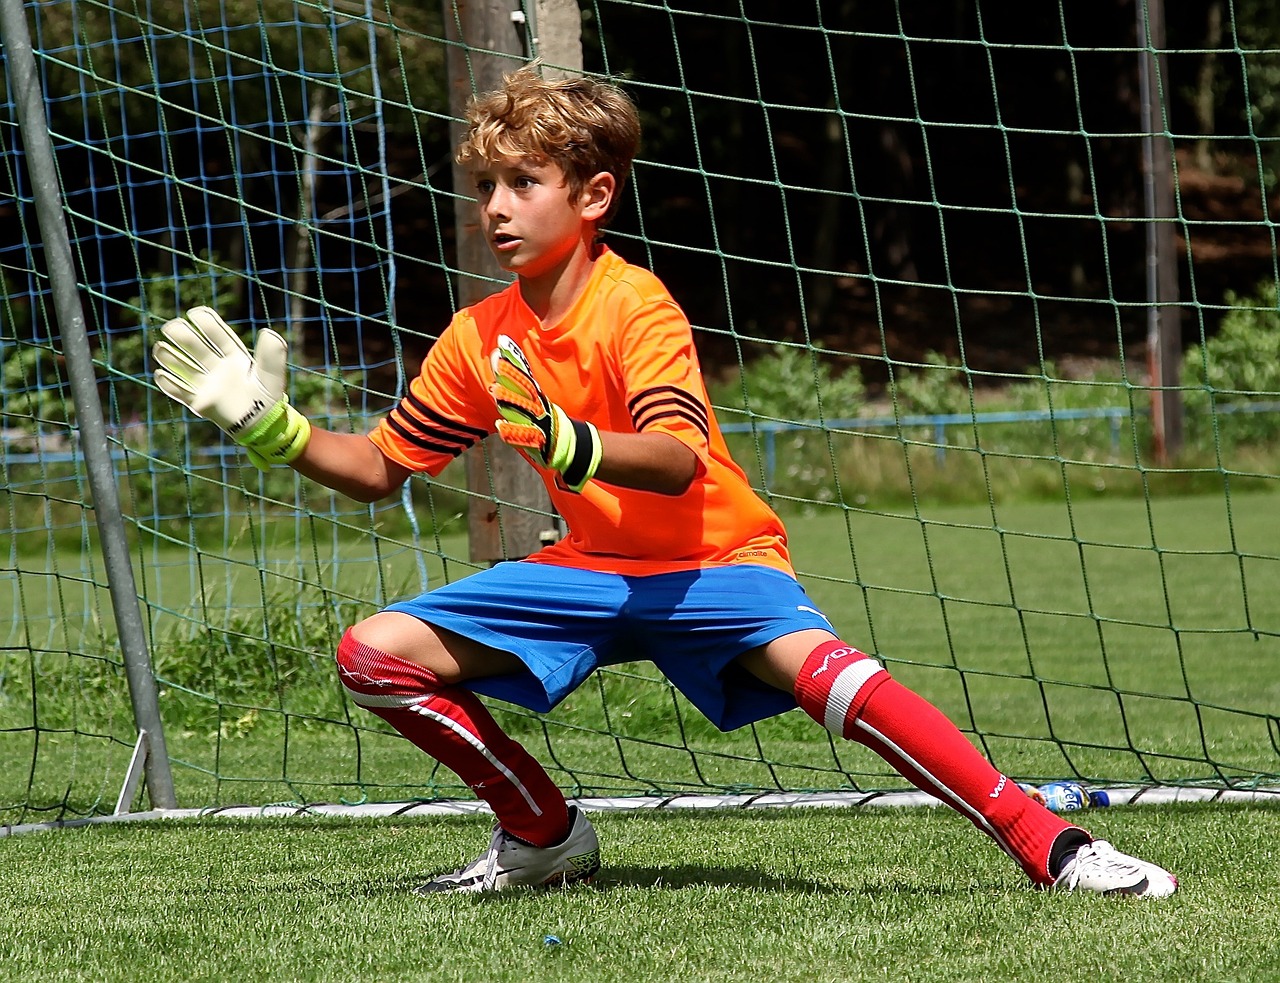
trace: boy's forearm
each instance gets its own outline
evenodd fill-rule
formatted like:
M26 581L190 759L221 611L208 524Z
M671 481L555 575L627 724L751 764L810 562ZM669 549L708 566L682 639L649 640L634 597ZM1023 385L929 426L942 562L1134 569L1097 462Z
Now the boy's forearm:
M314 428L304 452L290 464L300 474L357 501L370 502L383 498L400 488L411 472L385 457L366 435L340 433Z
M697 456L691 448L670 434L660 433L619 433L600 431L602 449L601 460L594 476L595 480L624 487L674 496L685 493L697 474L698 464Z

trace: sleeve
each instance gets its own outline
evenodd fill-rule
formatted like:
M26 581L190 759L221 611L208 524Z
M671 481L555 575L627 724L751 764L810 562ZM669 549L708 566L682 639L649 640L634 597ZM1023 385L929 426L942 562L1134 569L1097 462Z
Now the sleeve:
M690 446L705 466L709 443L709 404L689 322L681 309L669 298L647 301L627 318L619 339L618 359L622 367L628 412L636 432L662 432L670 434Z
M426 354L419 373L410 384L408 392L368 436L388 458L414 470L436 475L451 461L483 439L492 431L495 412L478 370L478 343L468 346L465 341L476 336L474 324L460 313Z

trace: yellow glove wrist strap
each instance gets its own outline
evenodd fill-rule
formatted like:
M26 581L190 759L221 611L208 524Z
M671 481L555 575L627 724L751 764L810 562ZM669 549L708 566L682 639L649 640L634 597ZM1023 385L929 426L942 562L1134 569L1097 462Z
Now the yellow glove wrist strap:
M303 452L311 436L311 424L301 413L291 406L286 398L281 400L251 429L237 438L235 442L245 447L251 462L259 469L265 471L275 464L289 464Z

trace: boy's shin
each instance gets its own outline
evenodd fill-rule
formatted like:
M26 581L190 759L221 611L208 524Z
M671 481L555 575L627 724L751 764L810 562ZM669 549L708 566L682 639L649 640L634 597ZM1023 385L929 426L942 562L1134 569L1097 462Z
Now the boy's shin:
M381 717L412 743L458 775L492 809L501 826L511 834L538 847L561 840L569 826L565 797L536 760L518 743L509 737L475 695L461 686L443 686L432 671L359 642L348 629L337 648L336 659L341 682L354 702Z

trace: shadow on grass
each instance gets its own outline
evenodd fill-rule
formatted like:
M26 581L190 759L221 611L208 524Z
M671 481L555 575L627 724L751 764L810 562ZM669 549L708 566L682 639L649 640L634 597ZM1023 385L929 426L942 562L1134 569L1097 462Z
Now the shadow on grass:
M617 889L638 887L667 890L709 887L732 887L758 891L812 894L837 893L841 888L798 872L782 873L758 868L735 866L715 867L693 864L680 864L675 866L661 867L619 865L606 867L596 876L591 885L592 889L605 891Z
M753 891L795 894L837 894L849 890L801 874L789 875L742 867L708 867L697 865L680 865L666 868L618 865L603 870L588 884L573 885L565 888L516 888L493 894L468 896L479 902L489 903L511 901L554 893L572 895L580 892L594 894L636 888L671 891L713 887L727 887ZM354 896L373 897L408 893L440 872L426 871L419 875L377 878L362 881L348 880L345 884L325 883L325 889L348 891Z
M698 865L659 867L618 865L605 868L589 883L561 889L518 888L494 894L470 896L478 903L505 903L553 893L572 895L576 893L603 894L637 888L664 892L711 888L731 888L754 892L794 895L839 896L843 895L943 897L964 894L1000 892L1009 889L1005 883L966 884L952 883L943 884L867 883L854 886L837 884L800 873L782 874L746 867L710 867ZM371 896L408 892L433 876L428 873L419 878L396 878L352 888L354 893Z

